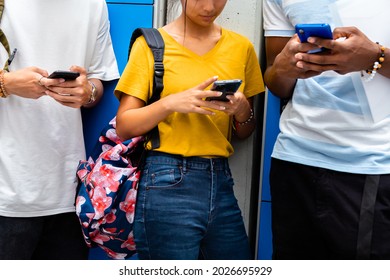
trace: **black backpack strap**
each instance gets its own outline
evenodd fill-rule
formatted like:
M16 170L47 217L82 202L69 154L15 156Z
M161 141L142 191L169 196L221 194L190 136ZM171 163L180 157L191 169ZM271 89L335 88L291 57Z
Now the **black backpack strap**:
M161 93L164 87L163 83L164 69L163 61L165 45L164 41L160 33L157 29L153 28L136 28L133 32L130 42L128 57L130 56L131 49L135 41L139 36L143 35L147 43L153 54L154 58L154 71L153 88L153 92L151 97L148 102L148 105L160 99ZM152 143L152 149L158 148L160 145L160 141L159 137L158 126L157 126L150 131L149 136Z

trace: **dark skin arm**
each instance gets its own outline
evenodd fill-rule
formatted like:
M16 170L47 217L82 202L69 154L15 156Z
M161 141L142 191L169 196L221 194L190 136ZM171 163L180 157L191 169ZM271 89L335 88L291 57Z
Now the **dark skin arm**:
M344 74L357 71L364 71L373 67L374 62L378 60L380 53L380 46L366 37L361 31L354 27L341 27L335 29L333 33L334 40L325 39L313 37L308 38L309 43L301 43L296 35L290 38L280 37L267 37L266 42L267 68L264 78L266 84L273 94L282 98L291 98L297 79L303 79L312 77L318 75L327 70L334 70L340 74ZM386 60L377 74L390 78L390 68L389 64ZM320 46L327 47L329 51L318 54L308 54L307 51L317 48ZM389 49L386 47L385 54L386 57L390 56ZM343 37L347 38L344 40L336 40Z
M320 72L309 70L305 70L297 67L298 60L295 56L296 53L313 49L318 48L318 46L310 48L309 44L301 44L297 35L290 38L286 37L266 37L266 50L267 68L264 75L265 83L272 93L281 98L286 99L292 96L295 85L298 78L308 78L320 74Z
M295 86L296 80L296 75L292 75L291 69L295 70L294 64L297 62L293 60L293 52L290 45L288 45L290 38L280 37L266 37L265 41L266 53L267 68L264 74L264 81L265 83L272 93L281 98L288 98L292 96L293 90Z
M309 41L314 44L321 45L330 49L330 52L320 55L309 55L305 53L296 54L296 58L300 62L296 65L304 71L315 71L322 72L328 70L334 70L340 74L344 74L356 71L364 71L367 69L372 69L374 62L378 60L381 52L380 47L377 43L370 40L365 34L355 27L341 27L335 29L333 33L334 40L327 40L319 38L311 38ZM385 50L385 61L377 74L390 78L390 65L388 61L390 55L390 51L387 47ZM343 38L347 38L344 40L336 40L339 38Z

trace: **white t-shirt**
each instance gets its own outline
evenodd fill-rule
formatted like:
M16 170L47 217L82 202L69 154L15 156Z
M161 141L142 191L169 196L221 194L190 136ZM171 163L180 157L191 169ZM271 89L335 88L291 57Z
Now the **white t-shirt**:
M357 73L346 75L340 75L333 71L328 71L318 76L307 79L298 79L292 98L283 112L280 121L280 132L273 151L272 157L302 164L321 167L344 172L368 174L385 174L390 173L390 116L376 122L366 117L367 101L359 94L373 94L375 99L375 92L364 92L364 84L358 75L358 82L355 78ZM298 23L329 23L333 28L337 26L356 26L365 32L372 41L377 41L386 46L390 47L390 19L388 12L389 2L385 0L374 0L370 1L360 0L264 0L264 22L265 36L292 36L294 32L294 26ZM376 77L370 83L371 90L379 89L379 82L389 82L387 78L381 77L380 70ZM388 94L378 101L382 104L390 104L390 87L388 87Z
M81 114L80 110L61 105L48 96L33 100L12 95L5 99L0 98L0 215L12 217L28 217L49 215L75 211L74 204L76 181L76 170L79 160L85 158ZM110 38L107 7L104 0L6 0L1 26L8 39L11 49L18 48L16 56L10 67L10 72L29 66L36 66L51 72L55 70L66 70L75 64L86 68L89 78L97 78L103 80L112 80L120 78ZM0 62L2 66L8 57L3 47L0 45Z

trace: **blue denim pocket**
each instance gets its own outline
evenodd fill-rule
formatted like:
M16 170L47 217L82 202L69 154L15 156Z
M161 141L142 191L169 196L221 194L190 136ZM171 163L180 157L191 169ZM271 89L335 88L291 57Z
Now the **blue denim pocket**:
M231 258L244 259L250 256L247 237L240 210L233 192L233 181L227 159L218 158L212 159L195 157L187 158L159 153L155 153L148 157L140 181L135 219L134 234L140 259L197 259L200 253L207 259L216 259Z
M168 166L165 164L152 164L150 163L145 166L142 176L146 176L144 181L148 189L151 188L169 188L176 187L182 182L183 176L182 168L179 166Z

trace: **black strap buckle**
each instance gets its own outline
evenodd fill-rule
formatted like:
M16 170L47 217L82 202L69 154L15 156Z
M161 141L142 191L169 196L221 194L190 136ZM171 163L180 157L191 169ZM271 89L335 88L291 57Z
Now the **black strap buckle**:
M156 76L161 77L163 77L164 73L164 66L162 62L155 62L154 67L154 71Z

